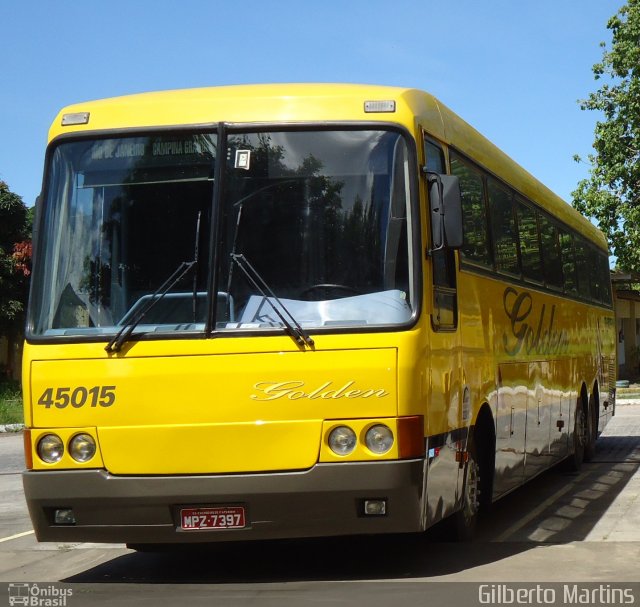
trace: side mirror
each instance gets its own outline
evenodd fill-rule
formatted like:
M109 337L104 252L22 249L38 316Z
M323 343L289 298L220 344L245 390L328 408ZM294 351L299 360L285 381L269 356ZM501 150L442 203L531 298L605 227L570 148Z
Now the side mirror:
M429 195L431 231L432 241L432 251L440 250L445 248L458 249L463 246L462 205L459 177L431 172L427 172L427 180Z

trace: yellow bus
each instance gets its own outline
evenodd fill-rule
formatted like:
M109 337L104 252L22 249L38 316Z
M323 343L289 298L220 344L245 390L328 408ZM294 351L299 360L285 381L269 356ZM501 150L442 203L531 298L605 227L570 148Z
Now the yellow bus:
M27 471L23 475L26 500L39 541L124 542L135 547L162 544L364 534L420 532L448 516L463 538L472 532L479 510L563 459L576 468L593 454L596 437L613 413L615 394L615 328L605 238L595 227L429 94L411 89L356 85L282 84L160 92L82 103L63 109L51 127L38 218L23 374Z

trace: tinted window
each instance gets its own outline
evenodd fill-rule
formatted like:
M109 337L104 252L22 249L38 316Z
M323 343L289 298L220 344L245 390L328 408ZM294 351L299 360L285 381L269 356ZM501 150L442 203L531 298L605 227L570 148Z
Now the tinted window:
M454 252L449 249L440 249L432 252L433 283L434 287L433 294L433 303L432 322L435 329L451 329L457 325L457 299L456 290L455 259ZM430 141L425 141L426 164L427 170L439 173L445 173L444 156L440 146Z
M446 172L445 169L443 152L440 146L430 141L425 141L426 165L427 170L433 172L442 174Z
M520 275L517 247L517 233L514 214L512 197L509 191L500 186L493 179L488 179L488 191L493 244L494 258L497 270L503 272L514 275Z
M585 241L579 238L577 238L575 242L576 257L578 276L578 285L580 297L581 296L588 299L591 295L590 277L592 273L592 269L590 266L591 261L590 260L589 249Z
M592 278L590 282L591 290L591 298L595 301L609 305L611 304L610 277L608 259L606 255L601 252L594 249L590 249L590 257L592 261Z
M561 290L563 283L562 262L558 237L558 231L556 225L544 215L539 215L540 235L541 239L545 281L547 285Z
M607 305L611 305L612 301L611 286L610 274L608 257L606 255L600 254L599 264L599 268L601 275L601 302Z
M523 276L527 279L540 282L543 280L539 242L538 237L537 212L532 208L520 201L517 202L518 228L520 246L522 270Z
M578 291L576 272L576 264L574 248L574 240L572 235L564 230L559 231L564 283L564 288L566 293L575 295Z
M487 222L483 190L483 180L480 172L452 154L451 161L451 174L458 176L460 181L463 211L463 221L464 241L461 252L464 259L488 266L492 265L488 246L487 229Z

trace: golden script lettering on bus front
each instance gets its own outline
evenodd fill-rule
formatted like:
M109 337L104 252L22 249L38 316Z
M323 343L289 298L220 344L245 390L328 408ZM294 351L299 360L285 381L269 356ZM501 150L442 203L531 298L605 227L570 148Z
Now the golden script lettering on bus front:
M314 400L321 399L333 399L382 398L390 394L382 388L372 389L362 389L354 388L356 381L350 380L343 384L334 385L332 381L328 381L312 390L308 390L303 381L263 382L255 383L254 388L260 394L251 394L250 399L258 401L271 401L281 399L295 400L304 399Z

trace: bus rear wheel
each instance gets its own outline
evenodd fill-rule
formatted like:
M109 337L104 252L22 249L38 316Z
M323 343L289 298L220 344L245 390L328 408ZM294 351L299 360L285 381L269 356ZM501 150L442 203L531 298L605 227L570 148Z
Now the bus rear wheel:
M565 467L567 471L574 472L579 471L584 460L585 452L585 448L587 440L587 416L582 399L579 399L576 409L574 418L573 441L573 451L565 461Z
M589 398L589 407L588 411L585 415L585 443L583 460L590 463L595 455L596 448L597 432L598 423L597 422L597 410L598 397L596 392Z

